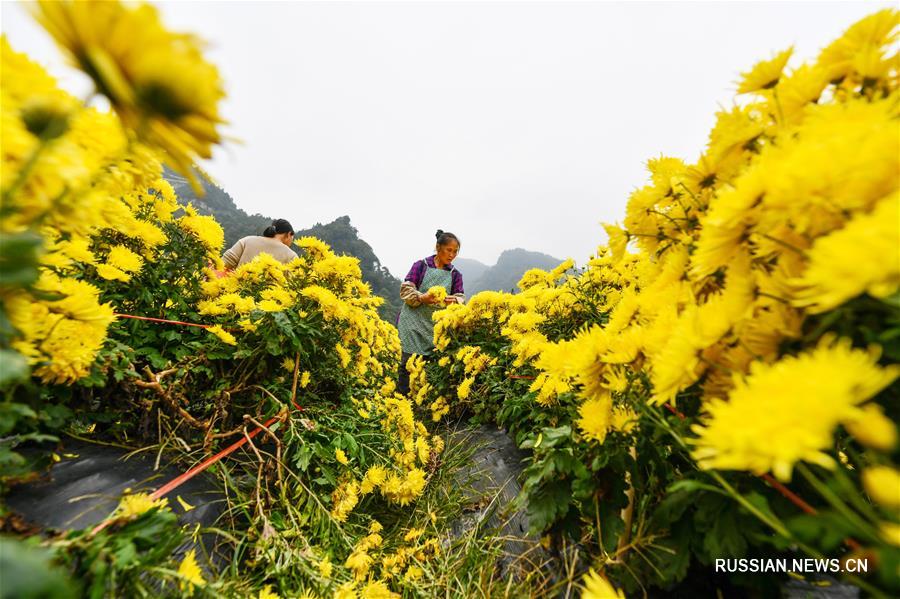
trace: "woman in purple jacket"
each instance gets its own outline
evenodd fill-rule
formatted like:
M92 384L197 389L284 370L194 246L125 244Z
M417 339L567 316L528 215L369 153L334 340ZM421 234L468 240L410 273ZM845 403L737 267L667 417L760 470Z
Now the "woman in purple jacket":
M399 314L398 325L402 353L398 379L398 391L403 394L409 393L409 374L406 367L409 358L415 355L430 355L434 349L432 316L441 300L426 292L433 287L442 285L447 291L447 295L443 302L447 304L464 302L464 294L462 273L451 264L459 252L460 244L459 239L452 233L437 230L435 254L414 263L400 288L400 296L404 303Z

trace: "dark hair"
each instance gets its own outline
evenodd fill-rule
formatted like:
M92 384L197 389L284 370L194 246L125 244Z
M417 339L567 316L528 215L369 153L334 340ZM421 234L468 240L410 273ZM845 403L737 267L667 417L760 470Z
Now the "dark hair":
M272 224L264 230L263 235L265 237L271 238L278 234L289 233L294 234L294 231L290 223L284 219L277 219L272 222Z
M439 229L436 234L437 245L443 246L449 244L450 241L456 241L458 245L462 245L461 244L458 238L455 234L449 232L445 232Z

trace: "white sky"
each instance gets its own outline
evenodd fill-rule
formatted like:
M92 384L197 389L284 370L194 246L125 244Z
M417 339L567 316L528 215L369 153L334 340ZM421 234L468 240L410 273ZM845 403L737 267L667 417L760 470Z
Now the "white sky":
M221 149L205 167L246 211L289 219L298 230L346 214L393 274L402 277L412 262L431 252L437 227L456 233L462 240L461 256L492 264L503 249L521 247L583 262L606 237L598 223L621 220L629 193L646 182L645 161L662 153L694 161L703 148L717 108L731 105L739 74L790 45L796 46L792 66L810 58L856 20L894 2L529 2L166 2L158 4L168 28L195 32L212 44L206 56L220 68L228 95L220 111L230 122L227 133L244 141ZM31 22L20 4L2 3L2 29L15 49L26 52L49 69L67 90L83 95L89 88L84 77L68 68L47 35Z

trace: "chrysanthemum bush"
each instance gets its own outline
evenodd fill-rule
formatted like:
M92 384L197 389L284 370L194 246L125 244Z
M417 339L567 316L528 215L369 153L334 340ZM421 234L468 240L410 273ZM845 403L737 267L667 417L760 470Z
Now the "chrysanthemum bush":
M164 31L152 7L101 3L41 3L33 7L39 19L109 100L114 112L100 111L68 95L37 65L2 41L3 98L2 335L0 430L4 482L26 476L37 467L14 450L26 442L52 440L61 431L155 449L187 464L270 423L248 450L216 468L229 500L216 551L232 563L232 571L213 577L197 566L205 560L195 550L174 561L170 550L186 537L167 504L140 494L128 495L103 529L78 531L46 541L91 597L137 595L151 592L275 596L301 593L385 596L412 585L439 550L434 530L426 534L411 510L435 472L445 443L414 418L410 401L393 393L399 346L396 330L376 315L380 301L362 281L356 259L334 255L325 243L308 237L298 241L301 256L285 265L264 256L218 279L224 234L216 221L180 204L161 174L163 161L184 171L216 141L218 78L214 67L204 62L196 39ZM128 315L201 323L207 328L168 325L128 319Z
M870 573L854 581L872 592L900 590L897 438L900 313L900 222L897 59L898 11L885 9L853 25L812 62L787 70L790 49L744 73L734 107L719 112L703 156L692 164L664 156L648 161L651 182L631 194L622 225L604 225L609 239L579 272L566 262L552 272L531 271L522 278L519 294L486 292L435 314L435 360L411 364L414 398L435 419L464 412L506 426L533 455L522 492L536 531L572 535L591 549L597 566L628 590L675 584L693 567L709 566L717 558L788 555L870 558ZM786 484L815 508L810 515L788 500Z

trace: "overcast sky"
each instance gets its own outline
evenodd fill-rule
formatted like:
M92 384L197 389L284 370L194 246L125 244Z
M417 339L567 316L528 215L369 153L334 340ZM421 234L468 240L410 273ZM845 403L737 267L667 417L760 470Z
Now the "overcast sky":
M212 44L206 56L220 68L228 95L220 111L230 122L226 132L244 142L223 147L205 167L245 210L289 219L297 230L347 214L390 271L402 277L413 261L431 252L437 227L456 233L462 241L461 256L493 264L502 250L521 247L583 262L605 238L599 223L621 220L629 193L646 182L645 160L663 153L694 161L702 150L717 109L731 105L740 72L794 44L793 66L811 57L856 20L893 2L754 2L750 3L536 2L219 2L158 2L164 21L171 29L194 31ZM2 29L14 47L46 65L67 90L83 95L89 87L80 75L67 68L48 36L32 23L19 4L2 3Z

